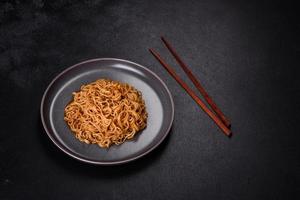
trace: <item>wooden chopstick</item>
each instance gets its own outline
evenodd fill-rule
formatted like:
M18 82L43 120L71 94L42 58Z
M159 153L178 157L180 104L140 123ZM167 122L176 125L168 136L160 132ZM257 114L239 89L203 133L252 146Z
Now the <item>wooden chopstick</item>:
M181 80L174 70L163 60L159 54L152 49L149 49L149 50L152 54L161 64L169 73L186 91L194 100L203 110L219 127L224 133L225 135L230 136L231 136L231 130L222 122L220 118L218 118L216 114L209 109L202 101L192 90L183 80Z
M175 50L170 44L164 37L161 37L161 39L165 45L174 57L178 63L184 71L188 76L198 90L202 95L206 101L215 113L222 121L229 129L230 127L230 121L229 121L218 107L216 104L208 94L199 81L193 74L189 68L182 60L176 52Z

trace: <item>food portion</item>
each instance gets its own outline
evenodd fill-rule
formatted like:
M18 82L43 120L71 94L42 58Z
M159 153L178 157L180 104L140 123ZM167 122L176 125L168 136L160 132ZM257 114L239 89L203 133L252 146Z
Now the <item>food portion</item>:
M132 86L128 84L106 79L101 79L86 85L82 85L80 91L73 93L73 100L66 106L64 119L74 134L77 139L88 144L97 144L103 148L107 148L114 144L118 145L124 143L126 140L131 139L135 136L137 132L145 128L147 124L147 113L144 100L142 98L142 94Z

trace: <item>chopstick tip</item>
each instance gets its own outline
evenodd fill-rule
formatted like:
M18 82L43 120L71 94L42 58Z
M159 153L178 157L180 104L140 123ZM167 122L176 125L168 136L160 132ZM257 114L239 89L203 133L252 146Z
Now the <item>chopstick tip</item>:
M154 49L150 48L149 49L150 53L154 55L155 56L157 56L157 53Z
M163 42L166 43L166 40L164 36L162 36L160 37Z
M230 138L232 137L232 132L231 131L227 134L228 138Z
M150 53L153 53L153 49L150 48L148 49Z

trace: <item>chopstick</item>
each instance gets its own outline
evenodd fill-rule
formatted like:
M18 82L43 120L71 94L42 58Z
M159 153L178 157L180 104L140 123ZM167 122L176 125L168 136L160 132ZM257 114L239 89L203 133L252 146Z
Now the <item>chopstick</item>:
M175 50L170 44L164 37L161 37L161 39L165 45L174 57L175 58L177 62L188 76L198 90L202 95L206 101L215 113L222 121L229 129L230 127L230 121L229 121L218 107L216 104L208 94L199 81L193 74L186 64L185 64L176 52Z
M194 100L203 110L218 126L223 132L225 135L230 136L231 136L231 130L222 122L220 118L205 105L202 101L192 90L183 80L179 78L179 77L173 69L163 60L159 54L152 49L149 49L149 50L152 54L161 64L169 73L182 87Z

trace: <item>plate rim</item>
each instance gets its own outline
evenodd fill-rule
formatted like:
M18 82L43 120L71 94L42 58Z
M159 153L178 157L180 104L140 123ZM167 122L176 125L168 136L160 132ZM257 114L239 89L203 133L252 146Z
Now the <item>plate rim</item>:
M164 81L155 73L149 69L142 65L128 60L116 58L112 58L106 57L108 58L101 58L89 59L78 63L66 68L52 79L52 80L48 85L46 89L43 94L40 106L40 112L42 124L46 133L51 140L55 145L57 147L66 154L71 157L82 162L95 165L101 165L105 166L118 165L130 162L138 159L148 154L159 146L165 139L169 133L173 123L174 119L174 102L173 97L170 91ZM75 155L64 148L54 140L54 138L50 133L50 132L47 127L46 124L44 117L44 111L43 113L46 96L54 83L67 72L83 64L84 64L97 61L104 61L102 60L119 61L132 64L137 66L141 68L151 74L160 81L160 82L163 86L167 92L170 100L171 102L171 119L167 129L164 134L160 139L160 140L147 150L137 155L130 158L117 161L110 161L106 162L100 161L93 161L88 159L77 157L79 156Z

